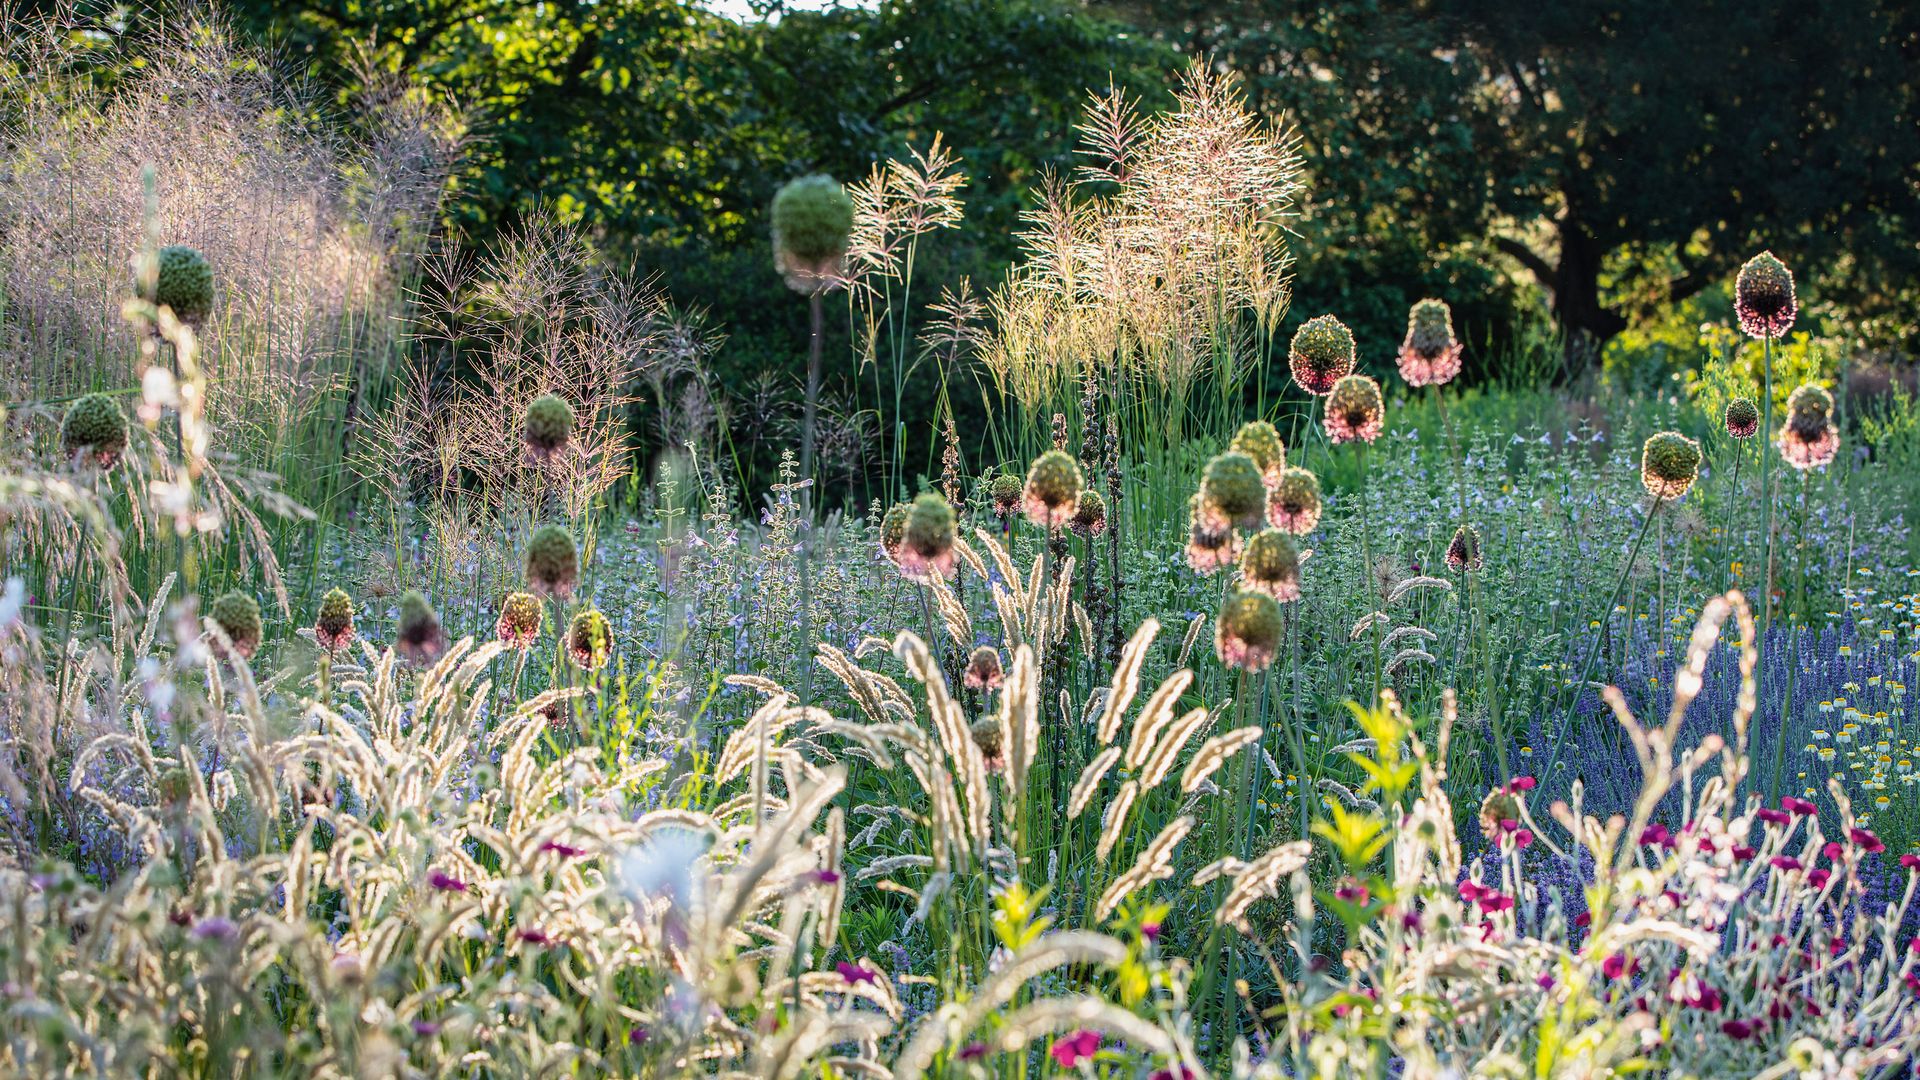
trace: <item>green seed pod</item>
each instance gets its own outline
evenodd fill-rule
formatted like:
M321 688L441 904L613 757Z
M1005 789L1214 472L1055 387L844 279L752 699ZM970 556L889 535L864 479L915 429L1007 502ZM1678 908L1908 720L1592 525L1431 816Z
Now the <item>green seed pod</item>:
M63 418L61 434L63 448L70 458L89 461L103 468L111 467L124 451L127 444L128 427L123 413L113 399L103 394L94 393L82 396L70 404Z
M572 406L562 397L549 393L535 398L527 407L523 423L523 439L530 457L537 461L548 461L563 451L570 441L575 418Z
M1260 469L1265 484L1270 488L1277 484L1280 476L1286 467L1286 448L1274 425L1265 420L1255 420L1242 425L1229 444L1229 450L1244 454L1251 458Z
M1202 509L1236 528L1250 530L1258 527L1267 495L1263 474L1253 458L1244 453L1229 451L1215 456L1206 466L1200 490Z
M826 175L810 175L786 183L776 195L772 209L772 229L777 268L786 276L790 286L799 291L812 291L824 284L839 268L847 250L854 221L854 206L842 185Z
M571 595L577 583L579 571L578 550L569 532L562 526L550 524L537 529L526 547L525 576L531 591L541 596L565 598Z
M176 318L196 326L211 313L214 299L214 283L210 264L198 250L184 245L173 245L160 249L157 258L157 271L151 303L171 308Z
M401 657L418 665L426 665L438 659L447 649L446 636L435 611L429 601L418 591L409 591L400 598L395 647Z
M354 634L354 606L348 594L339 588L332 588L323 596L314 625L316 641L329 653L337 652L350 642Z
M1660 432L1648 439L1643 447L1642 470L1643 487L1656 498L1670 500L1684 496L1694 482L1702 458L1698 443L1676 432Z
M1035 459L1029 471L1023 491L1024 509L1030 520L1050 531L1063 527L1077 508L1079 497L1084 485L1081 471L1077 462L1063 450L1047 451Z
M242 659L252 658L262 641L263 624L260 607L252 597L238 592L228 592L217 598L210 609L210 617L231 643L232 651Z

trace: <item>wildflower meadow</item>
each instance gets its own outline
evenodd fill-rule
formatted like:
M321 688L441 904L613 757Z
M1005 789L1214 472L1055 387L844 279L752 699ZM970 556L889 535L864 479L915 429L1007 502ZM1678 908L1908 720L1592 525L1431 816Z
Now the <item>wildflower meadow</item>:
M670 265L635 260L564 199L480 229L460 216L490 142L523 130L370 64L359 94L327 97L225 20L203 12L133 31L81 9L0 17L0 823L0 1074L23 1076L402 1076L1339 1078L1908 1077L1920 1038L1920 414L1905 361L1863 378L1854 316L1797 230L1761 237L1702 278L1707 301L1599 347L1546 320L1488 335L1477 278L1435 276L1390 311L1317 305L1315 221L1355 195L1322 185L1311 142L1339 137L1264 111L1227 63L1180 63L1145 94L1110 81L1075 94L1069 167L1032 173L994 278L954 272L975 233L976 145L927 130L848 177L783 158L756 162L779 185L743 221L769 322L749 328L765 372L728 369L733 330Z

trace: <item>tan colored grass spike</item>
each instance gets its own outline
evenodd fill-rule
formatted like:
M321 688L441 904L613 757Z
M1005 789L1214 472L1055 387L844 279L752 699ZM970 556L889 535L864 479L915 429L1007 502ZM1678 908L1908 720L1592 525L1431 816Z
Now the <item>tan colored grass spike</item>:
M1277 896L1281 880L1305 867L1312 848L1308 841L1293 841L1278 846L1245 866L1236 879L1215 918L1221 924L1243 928L1244 913L1259 899Z
M1119 758L1121 750L1117 747L1107 747L1098 753L1084 769L1071 791L1067 808L1067 816L1069 820L1077 819L1084 810L1098 788L1099 783Z
M1183 773L1181 787L1183 792L1191 793L1236 752L1258 740L1263 732L1259 725L1249 725L1214 737L1203 744Z
M1190 880L1190 886L1195 887L1203 886L1221 877L1236 878L1246 869L1247 864L1236 857L1226 856L1205 865L1198 869Z
M990 575L987 566L977 551L968 543L964 537L955 537L954 548L961 559L982 581L989 579Z
M1103 745L1111 745L1119 732L1120 725L1138 689L1140 673L1149 648L1161 628L1158 620L1150 617L1141 623L1123 648L1112 678L1109 691L1096 726L1098 740Z
M964 817L971 852L983 854L989 841L991 796L982 754L972 736L961 708L948 691L944 673L924 642L916 635L904 631L896 637L895 651L913 676L923 684L933 725L947 755L954 763L966 795Z
M765 779L758 758L786 726L786 706L790 698L782 691L763 703L750 718L730 735L715 766L715 783L725 784L750 767L755 770L753 789L757 800L765 791Z
M1102 832L1096 847L1097 858L1104 862L1124 834L1126 823L1139 790L1137 783L1131 779L1121 785L1111 803L1107 806L1102 819Z
M1208 726L1212 719L1212 713L1204 708L1194 708L1167 727L1164 735L1142 764L1139 773L1142 789L1149 790L1155 788L1170 775L1182 751L1195 733Z
M1126 751L1125 762L1128 768L1137 769L1144 763L1162 732L1174 717L1174 710L1180 697L1192 682L1194 673L1188 669L1180 669L1168 676L1149 698L1134 723L1130 740Z
M1443 592L1451 592L1453 585L1445 579L1428 576L1414 576L1402 580L1389 594L1387 602L1390 604L1398 602L1415 589L1428 588L1438 589Z
M1007 551L992 534L982 528L976 528L976 535L981 541L999 574L1002 586L1013 593L1020 606L1025 607L1025 596L1020 592L1021 580Z
M1010 824L1016 822L1018 807L1025 792L1028 773L1036 758L1039 741L1037 668L1031 646L1022 644L1015 650L1002 692L999 716L1003 750L1006 756L1008 787L1014 797L1003 800L1004 811Z
M1114 882L1099 900L1095 919L1102 922L1123 899L1134 891L1154 881L1170 878L1173 873L1172 854L1195 824L1195 817L1184 815L1168 823L1140 854L1132 868Z
M1202 630L1206 623L1206 615L1196 615L1190 622L1184 637L1175 666L1183 668L1188 666L1189 659Z
M936 574L930 578L930 584L945 629L953 641L964 649L972 644L974 637L970 615L960 602L953 589L943 578Z

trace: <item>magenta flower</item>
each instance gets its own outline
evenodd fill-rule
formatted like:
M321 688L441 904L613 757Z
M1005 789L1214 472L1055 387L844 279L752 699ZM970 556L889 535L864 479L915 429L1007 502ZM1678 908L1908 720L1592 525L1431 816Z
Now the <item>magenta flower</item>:
M1771 857L1769 864L1775 869L1786 871L1797 871L1803 868L1801 863L1793 857L1782 855Z
M1879 853L1885 851L1885 844L1871 831L1856 827L1849 830L1848 837L1850 841L1869 854Z
M822 869L815 872L813 876L816 883L822 885L832 885L842 881L842 876L839 872L828 869Z
M1902 867L1911 870L1920 870L1920 854L1908 853L1900 856L1899 863Z
M877 972L867 968L862 964L855 964L842 961L836 964L836 970L850 987L863 983L878 984L879 977Z
M433 870L428 877L428 884L433 888L440 891L466 893L470 887L467 883L440 870Z
M1161 924L1157 923L1147 923L1142 925L1141 930L1142 936L1150 943L1156 943L1161 933L1162 929Z
M973 1061L982 1059L990 1053L990 1049L985 1042L972 1042L961 1048L957 1055L957 1059L961 1061Z
M1060 1068L1067 1069L1075 1068L1081 1061L1089 1060L1099 1051L1102 1038L1099 1032L1083 1029L1063 1039L1056 1040L1049 1050L1050 1055Z
M634 1026L628 1033L628 1043L635 1046L642 1045L650 1039L650 1035L646 1028L639 1026Z
M1622 954L1615 953L1605 958L1602 964L1602 973L1608 980L1619 979L1627 973L1627 958Z
M1510 790L1514 792L1524 792L1532 790L1537 786L1537 780L1531 776L1520 776L1512 779L1508 785Z
M1811 816L1817 812L1817 807L1812 802L1790 796L1784 796L1781 801L1782 808L1797 816Z
M1755 1035L1756 1028L1754 1024L1747 1021L1735 1019L1730 1019L1721 1023L1721 1030L1728 1036L1736 1040L1745 1040Z
M415 1034L422 1037L431 1037L437 1034L440 1030L441 1025L434 1022L422 1020L412 1021L411 1028Z
M1787 825L1790 821L1790 817L1785 811L1768 808L1761 808L1756 813L1756 817L1763 822L1775 825Z
M1817 889L1824 888L1831 878L1831 872L1824 869L1816 869L1808 872L1808 880L1811 886Z

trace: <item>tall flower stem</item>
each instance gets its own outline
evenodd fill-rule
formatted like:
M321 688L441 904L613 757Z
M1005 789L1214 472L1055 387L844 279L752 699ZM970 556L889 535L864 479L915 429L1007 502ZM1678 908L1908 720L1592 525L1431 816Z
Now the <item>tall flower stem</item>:
M1762 566L1762 641L1770 628L1773 609L1772 591L1773 583L1773 508L1770 483L1771 457L1765 448L1772 443L1771 428L1774 399L1772 395L1772 335L1763 337L1763 392L1761 404L1762 427L1761 470L1761 503L1764 538L1764 554Z
M1794 687L1796 674L1800 664L1799 633L1801 620L1795 620L1791 609L1788 613L1789 622L1785 689L1780 706L1776 735L1775 757L1770 785L1770 797L1777 800L1782 792L1786 748L1791 734L1790 725L1794 717ZM1802 470L1795 548L1796 603L1804 600L1799 594L1804 590L1804 559L1808 474Z
M1734 584L1732 568L1735 526L1738 515L1740 489L1739 484L1741 466L1744 456L1744 440L1734 440L1734 462L1728 499L1729 505L1723 530L1722 561L1728 588L1732 588Z
M799 665L800 706L811 706L812 653L810 552L813 522L812 482L815 450L817 411L824 335L823 288L817 285L809 294L810 336L804 407L801 462L801 538L799 554L800 598L799 634L800 638Z
M1380 697L1382 674L1381 644L1378 619L1372 618L1378 606L1378 597L1373 585L1373 559L1371 549L1371 530L1367 494L1368 465L1367 444L1363 441L1358 445L1359 479L1358 497L1360 504L1363 560L1361 578L1364 605L1375 610L1368 613L1369 631L1372 641L1372 695L1369 701L1376 706Z
M1599 654L1599 633L1590 644L1578 678L1571 684L1572 690L1563 723L1555 738L1553 750L1548 759L1547 773L1550 774L1557 763L1568 733L1575 721L1579 699ZM1602 634L1624 589L1645 539L1664 499L1656 496L1636 536L1600 618Z

